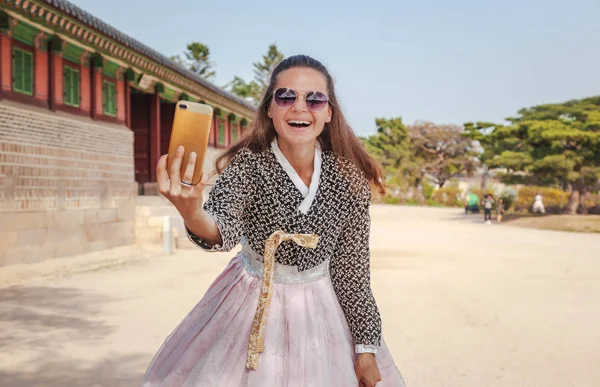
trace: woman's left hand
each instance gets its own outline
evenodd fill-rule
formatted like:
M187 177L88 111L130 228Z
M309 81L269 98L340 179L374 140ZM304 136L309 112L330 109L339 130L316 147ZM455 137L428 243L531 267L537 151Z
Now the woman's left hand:
M361 387L375 387L377 383L382 380L376 361L374 354L368 353L361 353L355 362L355 366L354 366L357 379L359 383L358 386Z

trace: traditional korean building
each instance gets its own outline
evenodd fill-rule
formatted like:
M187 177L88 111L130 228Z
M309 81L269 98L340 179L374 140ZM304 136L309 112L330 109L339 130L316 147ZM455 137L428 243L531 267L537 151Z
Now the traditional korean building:
M215 114L210 137L210 150L205 169L209 170L217 153L240 138L254 113L254 106L203 79L160 54L64 0L0 0L0 266L21 262L30 262L127 244L134 242L135 208L138 195L156 194L155 166L159 157L167 152L176 100L201 101L214 107Z

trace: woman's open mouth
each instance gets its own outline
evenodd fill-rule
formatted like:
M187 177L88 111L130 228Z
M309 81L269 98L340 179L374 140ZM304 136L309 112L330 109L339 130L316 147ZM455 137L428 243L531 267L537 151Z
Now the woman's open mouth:
M298 129L303 129L307 128L312 125L312 122L311 121L301 120L290 120L286 122L288 123L287 124L293 128Z

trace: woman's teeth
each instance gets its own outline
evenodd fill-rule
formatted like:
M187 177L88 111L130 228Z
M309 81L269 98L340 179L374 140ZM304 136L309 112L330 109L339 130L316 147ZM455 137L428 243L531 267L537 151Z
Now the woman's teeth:
M291 120L287 122L290 126L297 127L306 127L312 124L310 123L312 122L300 120Z

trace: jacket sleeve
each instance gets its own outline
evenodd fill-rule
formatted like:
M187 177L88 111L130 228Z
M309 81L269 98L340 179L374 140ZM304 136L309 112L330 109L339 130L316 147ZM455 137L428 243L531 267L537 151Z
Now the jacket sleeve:
M380 345L382 324L379 311L371 289L370 280L370 249L369 242L371 221L369 212L370 202L370 190L367 195L363 195L353 203L349 211L330 264L331 279L341 307L345 315L355 342L355 353L368 352L375 353Z
M205 250L213 252L222 251L230 251L240 242L244 227L243 217L252 184L250 171L252 167L251 162L251 151L243 148L234 157L217 179L208 196L203 208L215 221L221 236L222 244L209 245L186 228L187 235L191 242Z

